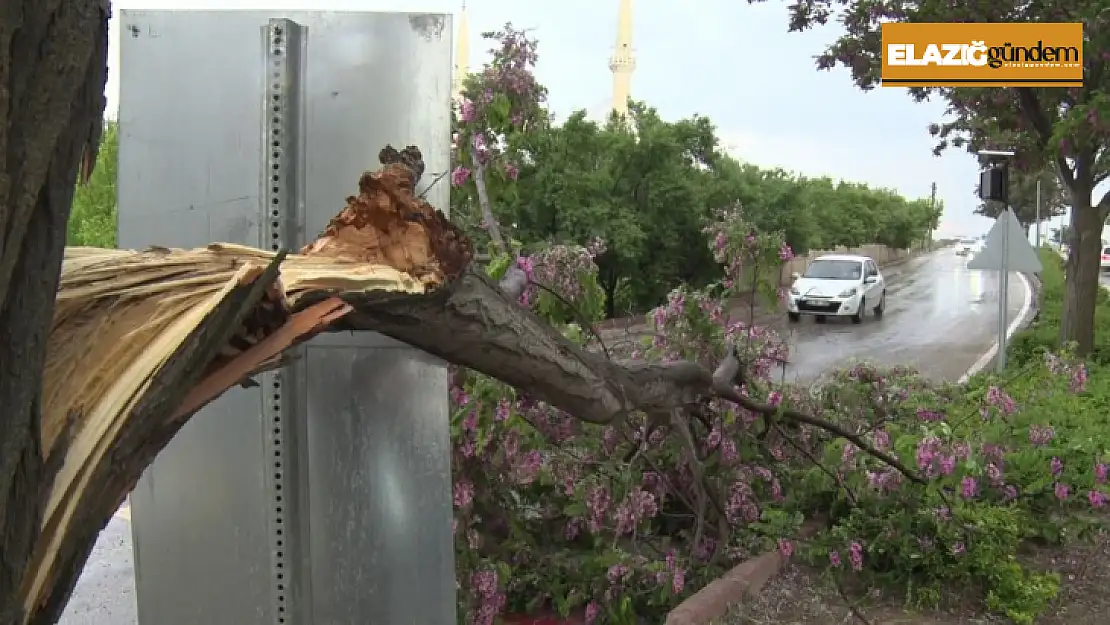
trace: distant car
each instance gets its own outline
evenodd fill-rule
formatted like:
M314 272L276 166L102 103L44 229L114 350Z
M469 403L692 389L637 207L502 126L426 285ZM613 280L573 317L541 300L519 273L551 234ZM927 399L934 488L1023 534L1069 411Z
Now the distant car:
M791 322L798 322L803 314L813 316L818 323L824 323L829 316L848 316L853 323L861 323L868 310L880 319L885 309L885 281L875 261L870 257L854 255L823 255L812 261L803 274L795 274L787 300L788 317Z
M976 239L966 238L959 240L956 245L956 255L965 256L973 253L976 243Z
M1110 270L1110 247L1104 247L1101 252L1101 259L1100 266L1102 271L1106 271Z

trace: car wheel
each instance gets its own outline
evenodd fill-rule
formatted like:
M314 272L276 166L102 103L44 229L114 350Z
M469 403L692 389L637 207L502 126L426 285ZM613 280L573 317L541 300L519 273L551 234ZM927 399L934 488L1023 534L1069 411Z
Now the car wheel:
M866 310L866 299L861 297L859 308L857 309L857 313L851 316L851 320L853 324L859 324L863 321L863 316Z
M874 315L877 319L882 318L885 308L885 290L881 296L880 302L873 310Z
M795 323L799 321L800 319L800 314L798 313L792 312L788 312L788 317L789 321Z

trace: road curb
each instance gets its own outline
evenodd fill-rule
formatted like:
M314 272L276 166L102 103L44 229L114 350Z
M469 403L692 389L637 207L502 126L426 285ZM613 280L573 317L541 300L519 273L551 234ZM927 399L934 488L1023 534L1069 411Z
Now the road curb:
M751 558L737 565L684 601L668 613L664 625L706 625L728 613L729 608L759 593L769 581L779 574L789 560L776 549ZM812 519L803 524L795 538L799 540L807 539L815 535L824 524L820 519Z
M740 603L744 599L761 591L768 581L780 572L786 560L778 551L771 551L741 563L691 596L670 612L666 618L665 625L705 625L715 619L726 615L730 606Z

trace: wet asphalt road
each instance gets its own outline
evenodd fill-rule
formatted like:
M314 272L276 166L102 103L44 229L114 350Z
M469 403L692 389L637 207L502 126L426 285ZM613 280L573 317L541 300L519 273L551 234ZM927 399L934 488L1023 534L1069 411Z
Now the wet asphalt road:
M810 318L803 317L800 323L790 325L791 364L786 371L787 378L796 381L814 381L824 372L857 361L867 361L880 365L906 364L914 366L929 378L956 381L996 342L998 327L998 273L973 271L966 268L967 259L956 255L951 247L911 260L886 272L888 286L885 314L881 320L868 315L858 326L845 319L830 319L826 324L818 325ZM1025 283L1015 274L1011 274L1009 282L1007 326L1011 324L1021 309L1026 294Z
M956 380L994 344L997 331L997 276L985 273L976 278L966 267L966 261L948 248L909 261L886 272L888 287L886 312L882 320L868 317L858 326L847 320L832 320L821 326L808 317L789 327L792 356L786 375L791 379L804 381L817 379L823 371L858 360L867 360L883 365L912 364L932 378ZM112 519L102 534L60 624L64 625L137 625L129 513L126 508ZM1010 279L1009 319L1016 317L1024 299L1024 283L1015 276ZM190 601L189 590L183 587L181 601ZM1110 275L1104 281L1110 286Z

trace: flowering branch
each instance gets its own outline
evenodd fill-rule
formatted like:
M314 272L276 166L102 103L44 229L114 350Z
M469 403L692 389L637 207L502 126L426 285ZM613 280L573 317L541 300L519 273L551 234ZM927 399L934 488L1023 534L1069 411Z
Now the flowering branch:
M479 156L475 154L474 161L474 170L473 175L483 222L498 252L505 254L510 252L502 236L499 223L493 212L485 179L486 173L485 165Z
M791 409L758 402L740 392L737 387L720 378L715 382L712 370L690 360L656 364L642 361L615 362L579 347L501 290L484 272L469 266L448 285L430 294L414 295L385 292L351 293L342 296L356 310L331 329L339 331L356 330L376 331L416 347L452 363L491 376L548 403L585 422L615 425L634 412L643 412L653 421L671 424L673 415L688 415L689 408L703 400L722 398L763 417L812 426L844 439L918 483L926 481L889 454L875 448L863 438L834 423ZM312 303L312 298L305 298L303 306Z
M499 44L490 50L493 57L480 73L469 77L458 109L454 151L457 164L452 173L452 184L460 188L473 179L483 225L497 251L502 254L511 254L492 207L490 186L491 165L500 162L500 169L508 180L516 180L518 170L506 147L512 136L536 125L546 116L542 106L546 92L533 76L536 59L536 41L527 37L525 32L506 24L500 32L483 33L483 37Z

